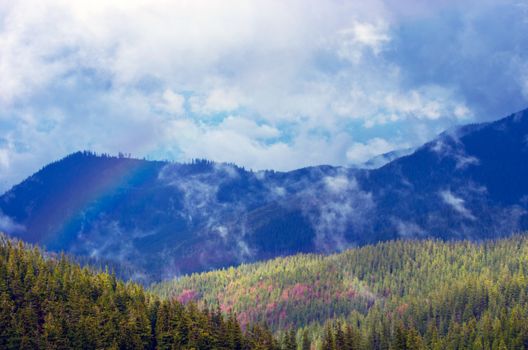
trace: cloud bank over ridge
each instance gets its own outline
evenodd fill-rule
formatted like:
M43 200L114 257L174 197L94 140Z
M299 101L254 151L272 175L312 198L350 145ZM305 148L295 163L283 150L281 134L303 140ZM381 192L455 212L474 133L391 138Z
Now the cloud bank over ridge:
M360 163L375 155L420 144L453 125L498 117L525 107L528 97L528 36L528 9L521 1L347 1L230 1L219 3L204 1L81 1L6 1L0 5L0 190L5 190L44 164L81 148L110 153L122 151L138 156L184 161L196 157L233 162L255 169L272 168L282 170L323 163L350 165Z

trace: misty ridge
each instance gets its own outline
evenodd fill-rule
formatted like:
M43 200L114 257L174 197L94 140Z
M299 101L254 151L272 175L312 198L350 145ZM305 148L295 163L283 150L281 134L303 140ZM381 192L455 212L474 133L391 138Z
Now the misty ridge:
M237 165L200 160L187 164L134 159L122 154L116 157L80 151L45 167L0 197L1 229L26 241L40 244L53 251L65 251L88 260L113 262L123 273L123 277L145 282L303 252L329 253L380 241L415 238L465 239L480 240L505 236L528 228L528 185L524 180L528 175L526 138L528 134L528 111L523 111L495 122L471 125L444 132L435 139L412 152L375 169L316 166L288 172L247 170Z

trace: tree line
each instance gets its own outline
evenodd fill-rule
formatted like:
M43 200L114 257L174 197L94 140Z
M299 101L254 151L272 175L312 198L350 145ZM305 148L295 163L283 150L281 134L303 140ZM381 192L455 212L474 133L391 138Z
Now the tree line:
M138 284L121 282L113 274L106 272L95 272L86 267L81 267L66 256L45 254L38 248L26 245L19 241L13 241L0 234L0 349L237 349L263 349L278 350L281 346L266 326L252 325L243 331L234 314L223 315L219 309L203 309L192 303L184 305L175 300L163 300L146 291Z
M216 271L192 275L152 286L151 290L162 298L196 302L202 306L219 304L226 313L235 312L242 325L266 322L280 339L294 338L298 349L314 348L327 350L370 349L528 349L528 236L519 235L510 238L480 242L447 242L432 240L415 241L405 240L382 243L348 250L342 253L328 256L305 254Z

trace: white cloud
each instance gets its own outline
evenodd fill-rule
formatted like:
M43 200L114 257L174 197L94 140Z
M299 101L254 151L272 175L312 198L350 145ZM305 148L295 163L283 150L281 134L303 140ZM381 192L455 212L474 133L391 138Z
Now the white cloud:
M458 105L456 105L454 109L454 116L460 119L464 119L468 118L472 116L472 112L471 111L466 105L462 104Z
M334 193L342 193L346 190L350 188L354 189L357 187L357 183L354 178L351 182L349 180L347 176L336 176L334 177L326 177L324 178L324 182L328 190L329 190Z
M255 121L243 117L233 116L228 116L220 125L218 129L228 131L232 131L242 135L257 139L264 139L275 138L280 136L280 131L276 128L272 126L265 124L258 125Z
M171 120L164 129L164 133L160 137L168 144L178 143L178 149L181 153L182 159L205 158L221 162L233 162L256 170L265 169L286 170L293 169L310 164L337 164L347 162L341 158L345 156L346 145L349 141L349 136L345 134L339 134L327 141L307 132L299 135L291 142L280 141L272 142L265 142L269 138L275 138L279 131L268 125L259 125L247 119L240 117L231 116L218 126L200 123L187 119Z
M390 41L390 37L388 33L388 26L384 23L355 22L351 27L339 31L339 44L337 53L340 58L348 60L354 63L359 63L363 55L365 49L370 49L377 56L383 48L384 45Z
M311 214L307 216L312 222L316 235L314 243L318 250L327 252L349 248L350 244L346 237L347 233L354 231L360 232L365 229L366 219L372 214L375 209L375 204L371 193L363 191L358 185L356 180L346 175L346 170L340 169L335 176L328 176L323 179L323 184L328 192L324 200L318 204L316 211L316 215ZM300 204L306 212L315 209L309 205L314 201L313 197L316 198L321 195L308 185L302 193Z
M367 161L372 158L378 155L386 153L399 148L406 148L406 145L399 145L397 146L390 143L386 140L381 138L373 138L365 143L361 143L357 142L352 144L346 153L347 159L353 164L360 164Z
M426 231L421 227L417 224L413 222L400 220L400 219L395 218L391 220L396 227L397 232L400 237L409 237L414 238L426 235Z
M10 154L8 150L6 149L0 149L0 169L4 170L5 169L9 168L10 162Z
M222 112L228 112L233 111L240 107L243 99L242 94L234 89L224 89L216 88L208 93L207 97L201 96L194 96L191 100L191 104L193 112L201 114L210 114Z
M463 145L458 138L458 136L454 130L450 130L432 144L431 150L437 154L441 158L448 157L454 159L456 163L456 169L464 169L470 166L477 166L480 164L480 160L474 156L467 154L465 150Z
M528 99L528 61L523 63L520 66L520 73L517 78L519 85L520 85L523 96Z
M440 112L441 104L436 101L423 101L423 96L416 91L411 91L409 94L396 96L391 94L386 97L387 106L392 110L406 114L412 114L424 117L430 119L437 119L441 116Z
M174 2L145 0L123 1L10 0L0 2L0 133L15 141L0 157L0 187L13 184L48 162L80 148L112 153L122 151L139 156L162 154L180 161L196 156L236 162L248 167L287 169L320 163L347 165L401 144L402 139L413 140L415 146L440 130L476 117L475 104L468 101L476 91L487 91L491 78L479 85L480 74L460 77L462 70L441 79L430 78L431 72L439 74L445 66L441 59L448 56L451 67L471 57L457 45L479 50L479 57L501 57L508 75L513 87L521 92L525 80L519 72L526 62L523 38L508 39L509 49L497 56L493 45L479 39L479 31L469 33L455 29L434 32L454 45L448 53L443 45L430 45L428 36L420 37L420 26L435 25L435 21L419 21L425 19L438 19L438 8L452 7L457 19L466 24L471 16L487 19L495 1L488 1L477 10L466 3L416 5L409 1L394 3L381 0L365 1L271 0L212 2L203 0ZM358 127L351 132L350 123L366 126L372 139L385 139L358 144L356 133L366 132ZM436 49L442 55L420 56L420 61L409 59L405 54L426 54ZM371 135L377 126L392 130L381 136ZM464 90L464 85L476 81L476 85ZM495 99L480 98L486 103Z
M461 153L455 156L456 162L456 168L459 169L464 169L469 166L475 165L479 165L480 163L479 159L473 156L469 156L465 154Z
M181 95L176 93L169 89L166 89L163 93L160 104L161 108L169 113L176 115L180 115L184 113L185 109L184 110L185 97Z
M440 192L440 196L444 202L450 206L456 211L463 216L469 219L474 220L475 220L475 218L471 212L464 206L465 202L463 198L458 197L450 191L446 190L447 191L442 191Z
M9 217L5 215L0 210L0 232L4 232L8 234L15 234L24 230L26 230L24 226L19 224L14 221Z

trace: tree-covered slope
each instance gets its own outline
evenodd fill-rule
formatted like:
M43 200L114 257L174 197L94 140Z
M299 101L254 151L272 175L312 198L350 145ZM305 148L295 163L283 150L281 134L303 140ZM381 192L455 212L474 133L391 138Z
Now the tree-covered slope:
M192 300L205 305L220 304L224 311L236 312L242 324L266 321L276 330L307 327L309 337L319 345L328 344L328 333L335 337L335 326L325 331L322 325L333 320L341 320L339 335L349 326L357 344L366 349L395 347L394 342L400 341L423 344L417 348L460 349L497 349L501 344L510 349L522 349L528 346L528 237L516 236L508 239L473 243L465 241L448 243L437 241L394 241L353 249L332 256L301 255L207 273L197 274L152 286L151 290L162 297L186 302ZM303 331L299 330L297 339L301 342Z
M12 242L0 233L0 349L239 349L277 349L277 344L266 329L257 326L248 328L244 334L233 316L224 319L219 312L202 311L192 304L185 306L176 301L161 301L134 283L124 283L107 273L96 273L71 262L64 256L49 255L45 257L39 249L26 246L20 242Z

